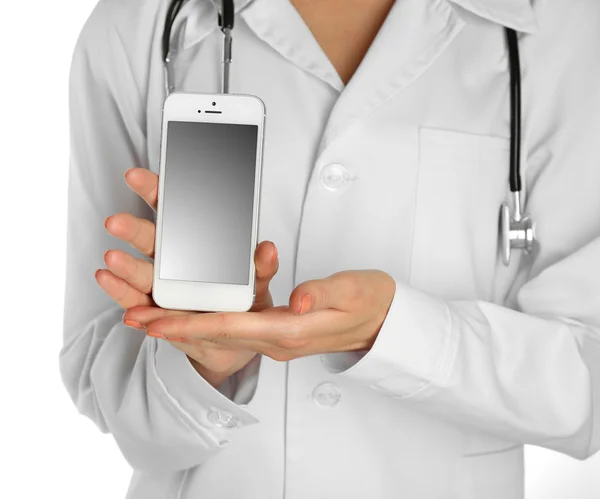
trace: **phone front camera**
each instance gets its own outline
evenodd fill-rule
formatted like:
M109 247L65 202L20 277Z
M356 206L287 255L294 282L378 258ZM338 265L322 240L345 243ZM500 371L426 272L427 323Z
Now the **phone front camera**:
M216 104L216 102L212 102L212 105L215 106Z

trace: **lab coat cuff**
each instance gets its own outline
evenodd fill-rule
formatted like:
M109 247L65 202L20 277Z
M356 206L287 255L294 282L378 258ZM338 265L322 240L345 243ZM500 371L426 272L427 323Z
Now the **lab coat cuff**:
M406 397L426 394L428 387L442 383L447 378L456 350L456 336L452 329L451 317L449 309L445 302L432 296L414 289L396 280L396 290L386 317L371 349L365 352L326 354L321 355L322 364L330 372L346 378L358 380L370 386L374 389L398 397Z
M184 413L186 419L190 420L201 429L203 434L211 436L219 446L229 443L228 438L235 429L260 422L257 418L242 407L231 400L223 393L216 389L195 370L185 353L164 340L156 339L155 362L156 375L163 393L171 402L175 409Z

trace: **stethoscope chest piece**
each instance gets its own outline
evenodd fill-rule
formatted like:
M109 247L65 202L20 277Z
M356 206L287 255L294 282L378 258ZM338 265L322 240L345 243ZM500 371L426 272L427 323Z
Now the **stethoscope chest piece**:
M500 248L504 265L507 266L510 264L511 253L512 249L517 249L522 250L527 254L531 253L534 248L536 238L535 233L535 226L533 220L527 215L521 216L520 206L516 208L513 215L508 203L502 203L500 213ZM515 196L515 204L519 203L519 196Z

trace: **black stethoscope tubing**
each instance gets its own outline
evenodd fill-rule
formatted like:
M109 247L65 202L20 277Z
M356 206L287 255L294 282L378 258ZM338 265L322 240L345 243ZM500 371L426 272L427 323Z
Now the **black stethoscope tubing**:
M168 57L170 45L171 34L174 22L185 0L172 0L167 11L163 33L162 42L162 60L165 61Z
M509 28L505 28L509 57L510 91L511 122L510 127L511 132L510 149L510 168L509 183L511 192L517 192L521 191L520 159L521 155L521 81L520 60L517 35L516 31Z

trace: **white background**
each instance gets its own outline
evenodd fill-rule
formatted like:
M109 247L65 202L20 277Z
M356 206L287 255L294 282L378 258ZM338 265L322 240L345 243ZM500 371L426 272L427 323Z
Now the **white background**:
M101 434L91 422L77 413L61 384L58 367L58 354L61 347L66 233L66 195L68 164L68 74L73 47L80 29L97 0L19 0L3 3L0 9L1 28L0 32L1 194L0 260L2 267L0 277L0 318L2 341L0 349L0 393L2 397L0 416L0 497L8 499L58 497L65 499L98 499L125 497L131 471L110 436ZM600 456L581 462L543 449L527 448L527 499L595 499L600 497Z

